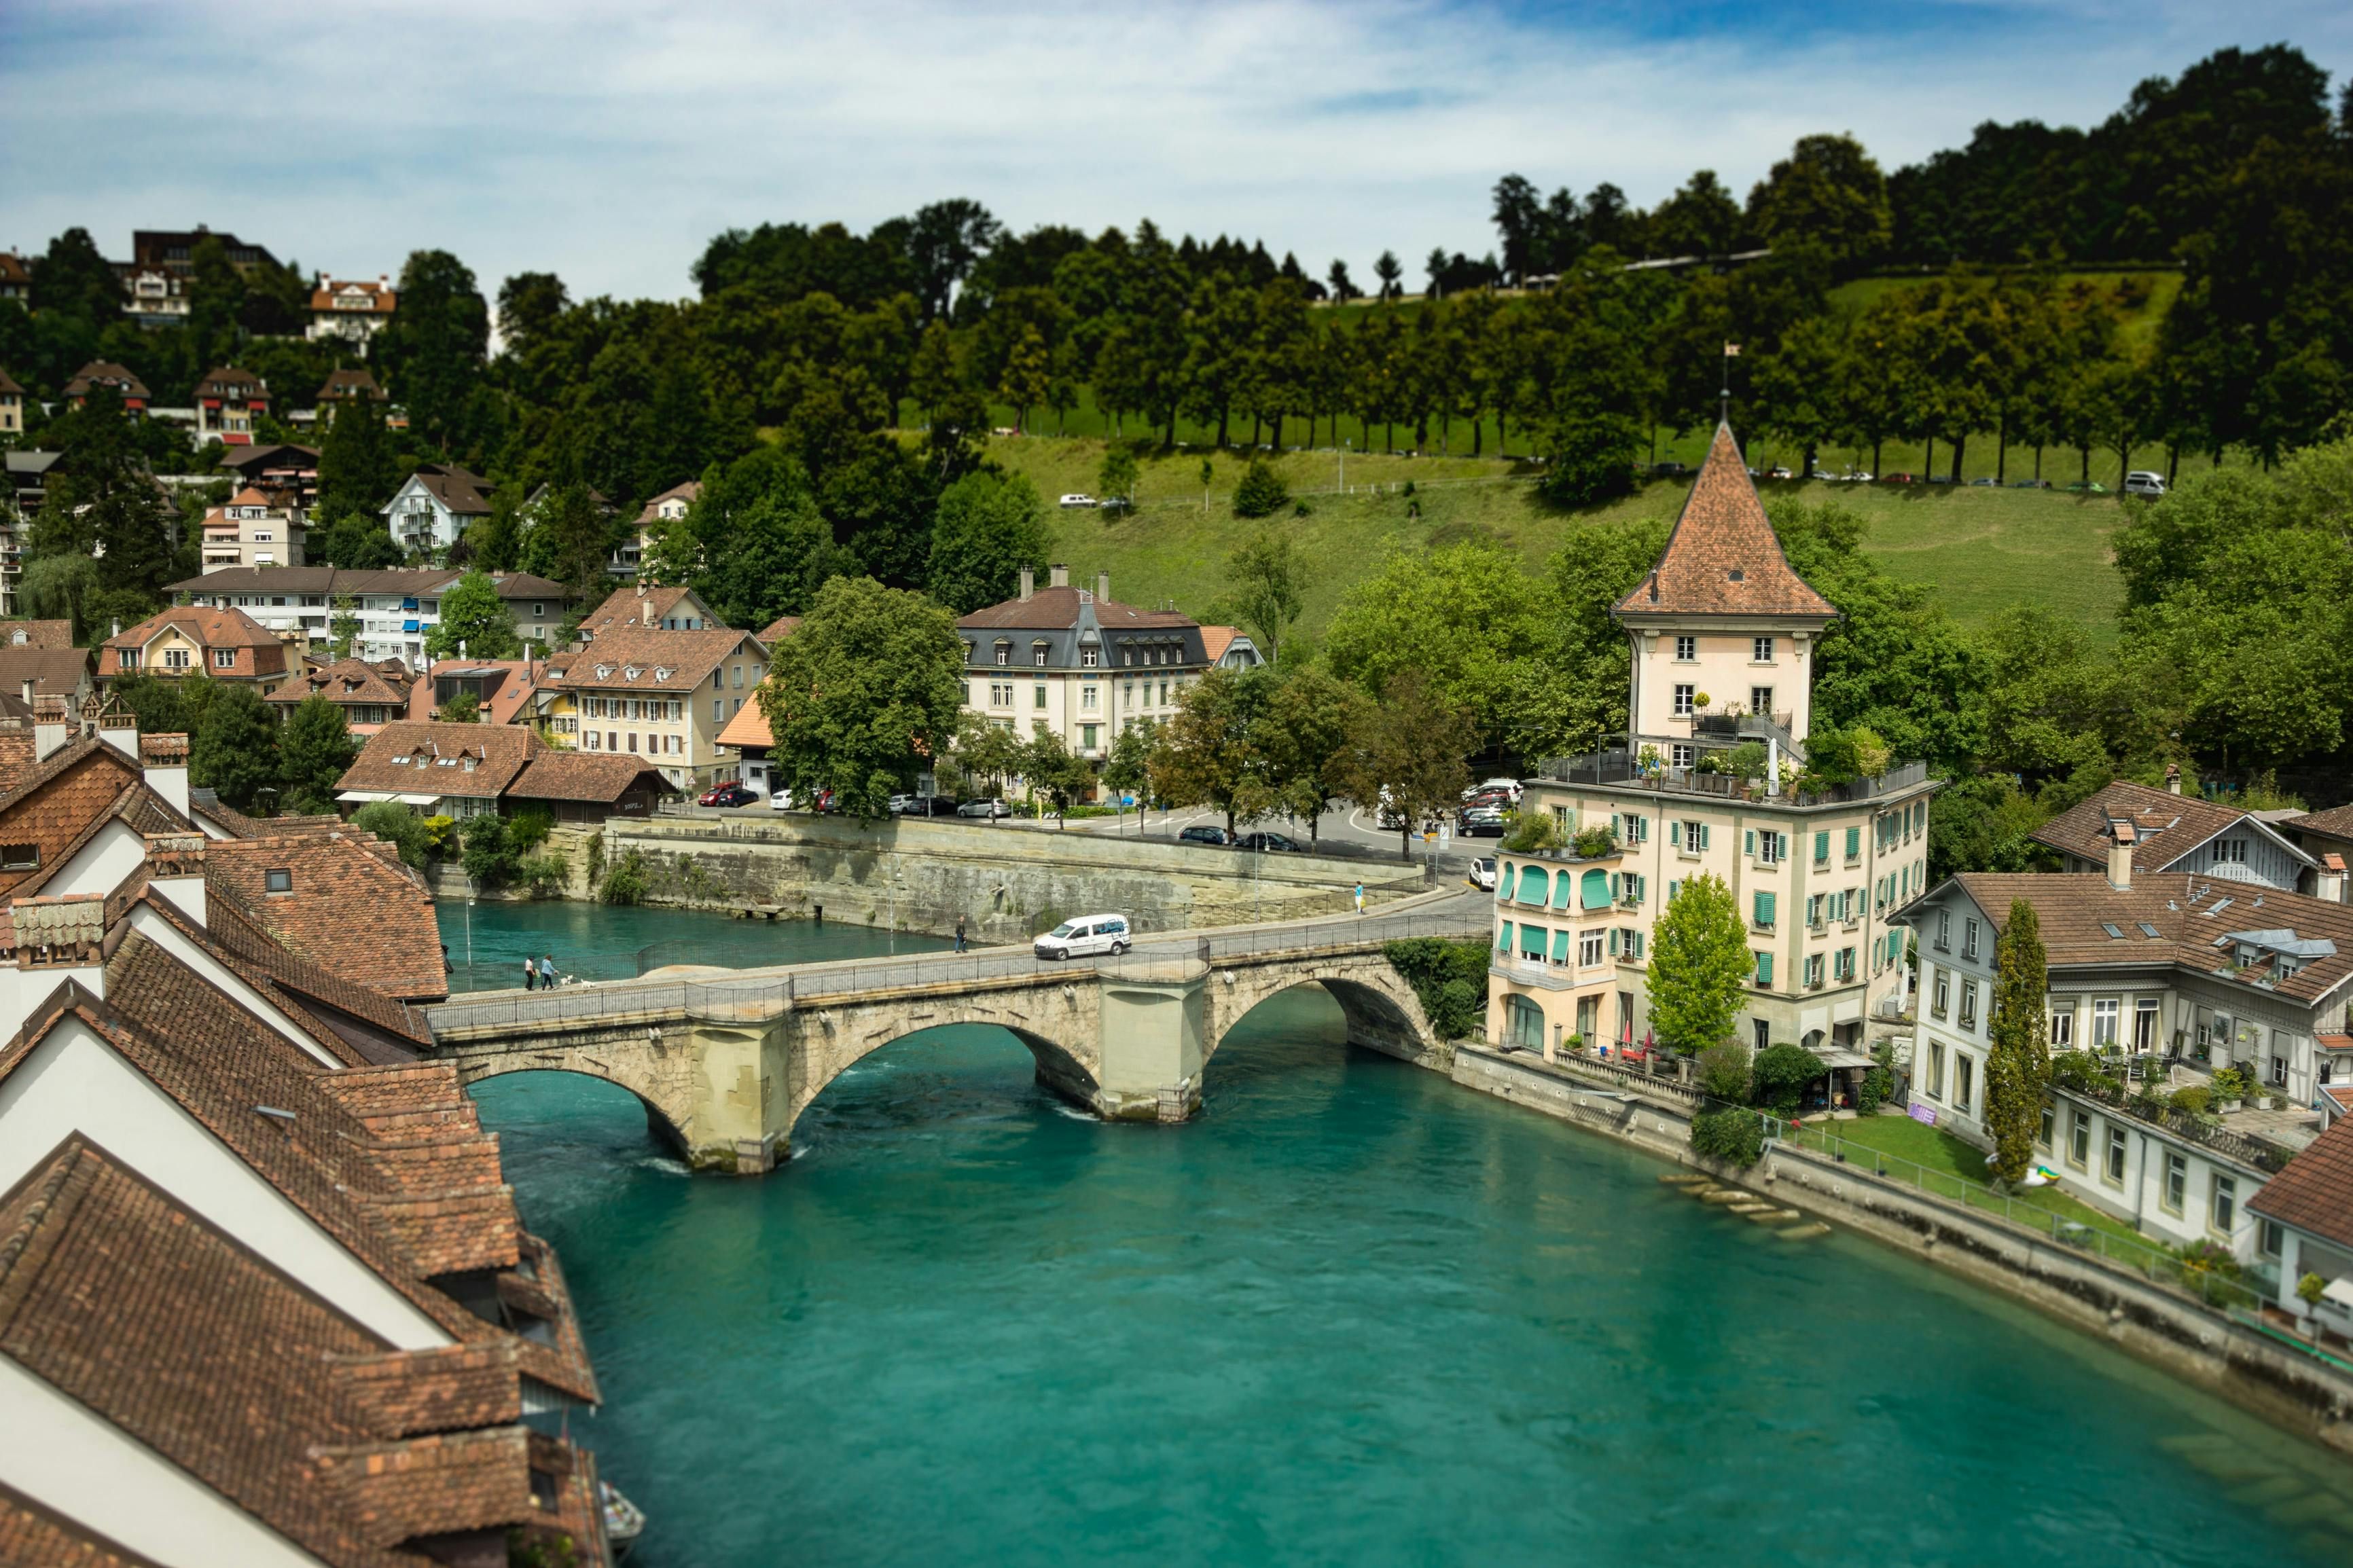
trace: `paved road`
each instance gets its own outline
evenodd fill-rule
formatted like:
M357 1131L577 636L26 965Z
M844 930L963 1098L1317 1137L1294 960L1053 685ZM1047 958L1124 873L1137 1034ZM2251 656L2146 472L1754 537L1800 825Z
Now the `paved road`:
M1039 960L1026 943L979 949L965 953L942 952L714 973L691 977L645 977L564 987L555 993L512 991L470 994L427 1010L428 1024L436 1032L642 1016L767 1016L786 1005L828 995L1020 977L1129 964L1197 959L1206 944L1213 959L1310 949L1328 944L1423 936L1460 937L1490 930L1493 904L1488 896L1466 891L1412 899L1366 911L1217 930L1139 933L1132 954L1121 960Z

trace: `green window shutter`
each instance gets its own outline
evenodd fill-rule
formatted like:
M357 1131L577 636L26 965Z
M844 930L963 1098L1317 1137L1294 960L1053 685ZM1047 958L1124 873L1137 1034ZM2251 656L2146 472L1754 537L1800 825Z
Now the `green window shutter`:
M1622 897L1623 879L1621 873L1612 872L1609 876L1609 887L1610 894L1613 903Z
M1754 857L1757 847L1757 835L1755 830L1751 829L1745 832L1745 844L1744 854Z
M1575 884L1574 879L1564 870L1553 879L1554 884L1552 908L1556 910L1567 910L1571 908Z
M1672 903L1679 889L1680 881L1676 879L1670 879L1667 889L1667 900Z
M1673 820L1669 823L1669 837L1670 847L1678 848L1682 847L1682 830L1683 825L1680 820Z
M1757 983L1761 985L1771 985L1773 977L1773 952L1760 951L1755 953Z
M1521 947L1524 956L1540 960L1545 956L1546 928L1524 924L1522 928L1522 939Z
M1770 927L1775 923L1776 905L1776 894L1770 891L1758 891L1754 895L1755 922L1761 927Z
M1499 937L1496 949L1500 952L1508 953L1511 949L1514 926L1511 921L1506 920L1499 922Z
M1850 858L1857 857L1860 853L1861 831L1860 827L1849 827L1846 831L1845 856Z
M1517 902L1540 908L1546 904L1549 889L1549 879L1546 872L1540 867L1530 866L1521 868Z
M1593 868L1585 872L1580 879L1580 903L1582 908L1588 910L1606 909L1611 904L1608 874L1599 868Z
M1620 814L1612 814L1610 820L1610 830L1613 837L1623 837L1622 817Z
M1700 847L1703 851L1710 847L1712 837L1710 826L1703 822L1699 825L1700 834Z
M1827 861L1830 857L1830 834L1826 829L1815 833L1814 858L1817 861Z
M1612 959L1620 955L1620 931L1616 928L1611 928L1609 933L1609 952Z
M1635 898L1638 903L1647 902L1647 874L1638 874L1635 878L1636 889Z
M1568 962L1571 931L1565 929L1558 929L1553 931L1552 959L1555 963L1565 964Z
M1507 902L1513 900L1516 868L1511 862L1504 862L1498 884L1497 897L1498 902Z

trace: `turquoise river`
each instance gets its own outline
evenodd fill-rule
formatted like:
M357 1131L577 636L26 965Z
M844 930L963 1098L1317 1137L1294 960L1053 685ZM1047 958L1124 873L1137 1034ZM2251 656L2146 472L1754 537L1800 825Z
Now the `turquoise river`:
M1026 1050L997 1030L955 1027L907 1037L856 1067L802 1118L789 1164L765 1181L691 1178L649 1139L637 1103L614 1087L565 1075L516 1075L477 1091L530 1221L561 1248L608 1402L579 1432L653 1521L631 1561L647 1568L780 1568L879 1564L2273 1564L2353 1557L2353 1472L2316 1449L2012 1304L1844 1233L1792 1243L1660 1187L1661 1163L1345 1044L1335 1006L1312 989L1276 998L1243 1022L1208 1068L1204 1114L1184 1128L1100 1125L1039 1090ZM574 905L443 907L442 923L465 984L504 984L530 950L587 979L681 960L739 964L882 951L873 932Z

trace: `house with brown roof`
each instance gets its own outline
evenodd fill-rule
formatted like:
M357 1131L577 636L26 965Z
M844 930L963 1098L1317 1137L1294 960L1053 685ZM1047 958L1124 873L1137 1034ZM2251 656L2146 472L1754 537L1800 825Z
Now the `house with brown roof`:
M343 710L351 733L363 738L375 733L384 725L407 717L411 691L417 684L415 677L396 660L374 663L356 658L347 658L308 669L272 692L267 700L284 717L293 706L314 696L323 698Z
M316 394L315 402L322 408L329 408L343 403L385 403L386 395L370 372L363 367L340 367L331 372Z
M32 307L31 272L23 258L13 249L0 251L0 300L14 300L29 310Z
M618 576L635 576L658 534L673 522L683 519L701 492L700 480L689 480L651 497L641 509L633 530L617 547L608 565L609 574Z
M311 342L339 339L363 348L390 321L397 308L397 293L385 276L373 281L330 279L322 274L317 279L311 299L311 321L304 333Z
M17 437L24 433L24 404L25 389L9 375L5 367L0 367L0 437Z
M458 542L473 521L490 515L491 482L462 468L448 464L420 464L382 510L395 542L414 554L444 551Z
M540 717L551 734L584 752L649 757L672 787L690 791L715 780L733 760L721 752L717 739L731 717L743 710L767 671L766 647L749 634L721 627L682 631L638 625L600 631L590 644L549 658Z
M331 830L207 841L203 869L209 889L227 891L248 920L285 950L349 984L407 1004L446 1000L448 985L429 895L418 873L401 862L395 848L364 833Z
M430 721L459 696L470 696L477 702L481 722L492 724L527 724L534 721L546 663L540 659L490 660L451 658L434 661L427 672L410 688L406 718L417 721Z
M111 637L99 648L99 679L108 681L132 675L181 676L202 673L214 679L251 684L266 696L293 674L283 641L239 610L175 606Z
M0 647L71 648L74 645L71 621L64 619L26 619L0 622Z
M315 447L288 443L259 443L226 447L219 467L235 477L238 489L257 489L274 505L307 515L317 500L319 452Z
M722 623L691 588L638 583L615 589L606 600L580 618L576 635L583 645L610 631L637 627L692 631L722 626Z
M269 413L269 397L266 384L259 375L234 366L219 366L201 374L195 385L195 433L198 443L215 439L229 446L252 445L259 419Z
M37 696L59 697L77 711L93 690L92 668L94 661L90 650L66 646L47 647L13 643L0 638L0 692L14 696L30 706Z
M1501 856L1488 1019L1491 1039L1546 1053L1602 1047L1640 1058L1651 1048L1647 964L1654 921L1684 883L1704 873L1725 882L1741 912L1752 964L1736 1031L1743 1045L1799 1044L1823 1059L1825 1103L1852 1095L1873 1065L1872 1048L1903 1037L1907 990L1904 937L1893 917L1926 889L1928 813L1936 784L1918 762L1899 762L1876 777L1819 784L1799 774L1810 729L1813 646L1837 609L1790 568L1728 428L1720 426L1655 568L1612 609L1633 647L1624 743L1593 754L1547 760L1524 783L1519 810L1550 816L1564 833L1607 836L1610 862L1569 872L1542 856ZM1714 770L1735 749L1753 742L1765 757L1753 780Z
M422 815L461 818L495 813L514 780L543 746L536 733L524 727L404 721L387 724L368 740L354 763L338 782L338 801L348 809L379 801L392 801L416 807Z
M1074 753L1101 763L1117 732L1137 720L1164 721L1172 716L1184 689L1214 665L1198 624L1172 609L1145 609L1111 599L1108 573L1098 573L1092 590L1072 586L1067 566L1055 564L1043 589L1025 568L1017 597L965 616L955 623L965 646L967 674L965 710L1025 735L1049 731L1060 735Z
M2288 891L2313 891L2321 868L2315 858L2291 839L2283 829L2243 809L2179 793L2178 773L2172 790L2162 790L2120 779L2038 828L2030 837L2058 854L2063 870L2078 873L2104 871L2121 832L2128 827L2133 870L2138 875L2193 873L2223 881Z
M595 824L614 816L648 816L663 801L681 793L652 763L625 753L585 752L542 748L510 786L504 804L513 810L545 809L557 822Z
M125 411L135 415L146 413L151 395L145 384L129 369L112 362L93 361L81 367L61 390L69 406L79 410L94 388L111 388L120 397Z
M2316 897L2339 901L2353 901L2353 878L2348 875L2348 865L2353 865L2353 804L2280 817L2271 825L2314 862L2314 871L2309 890Z
M2319 1132L2327 1089L2353 1084L2353 911L2344 905L2199 874L2139 872L2127 837L2103 872L2080 874L1966 874L1941 884L1896 918L1918 938L1917 1030L1907 1068L1915 1114L1989 1147L1985 1120L1998 942L2020 900L2035 910L2047 961L2046 1028L2052 1054L2080 1050L2168 1094L2176 1087L2211 1087L2214 1071L2230 1067L2253 1080L2248 1100L2210 1122L2054 1080L2037 1140L2037 1160L2072 1194L2171 1244L2212 1240L2251 1264L2276 1257L2245 1214L2249 1199Z
M265 570L303 566L306 521L303 513L257 487L247 487L222 506L208 509L202 523L201 563L205 573L237 569Z
M2276 1308L2329 1351L2340 1356L2353 1351L2353 1121L2338 1119L2246 1203L2263 1233L2258 1250L2276 1263ZM2324 1281L2319 1300L2306 1304L2297 1289L2307 1275Z

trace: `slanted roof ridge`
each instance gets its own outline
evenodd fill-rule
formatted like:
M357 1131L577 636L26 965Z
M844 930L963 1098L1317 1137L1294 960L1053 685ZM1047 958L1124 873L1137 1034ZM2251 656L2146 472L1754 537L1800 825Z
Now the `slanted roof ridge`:
M1792 568L1751 481L1730 425L1720 420L1699 473L1694 480L1658 562L1645 578L1614 606L1617 615L1677 615L1836 617L1839 610Z

